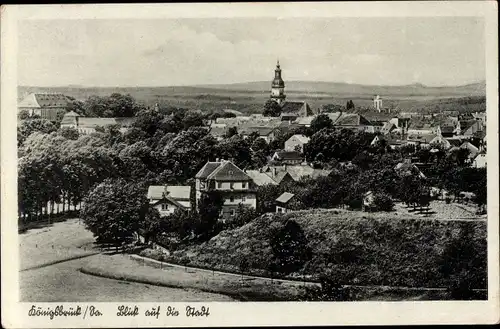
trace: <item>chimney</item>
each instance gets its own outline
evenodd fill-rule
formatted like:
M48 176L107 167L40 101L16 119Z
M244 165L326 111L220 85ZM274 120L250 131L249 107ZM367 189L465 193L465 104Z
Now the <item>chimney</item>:
M273 176L276 176L277 174L277 168L275 167L272 168Z
M220 158L216 158L216 162L219 162L220 160Z

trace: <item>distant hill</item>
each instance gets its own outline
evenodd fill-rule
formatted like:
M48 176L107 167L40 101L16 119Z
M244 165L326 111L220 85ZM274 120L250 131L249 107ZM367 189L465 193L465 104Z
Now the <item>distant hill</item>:
M355 84L328 82L288 81L285 89L287 94L300 94L321 97L356 97L369 98L376 94L386 97L390 96L399 97L424 96L435 97L452 97L485 96L485 82L460 86L430 87L420 84L397 86L376 86ZM114 92L121 93L129 93L133 96L141 99L165 95L171 96L178 95L220 95L247 94L253 96L261 94L268 95L270 87L270 81L258 81L252 82L218 85L178 86L154 87L89 87L81 86L51 87L19 86L18 93L19 98L30 92L39 92L62 93L77 98L86 98L92 95L109 95Z
M286 86L286 92L310 93L322 93L330 95L373 95L377 94L382 95L407 96L431 96L444 95L464 97L465 96L485 96L485 82L481 82L467 85L457 86L430 87L422 84L417 84L397 86L379 86L355 84L330 82L293 81L285 82ZM258 81L253 82L219 85L202 85L194 87L224 90L233 90L253 92L268 92L270 88L270 81Z

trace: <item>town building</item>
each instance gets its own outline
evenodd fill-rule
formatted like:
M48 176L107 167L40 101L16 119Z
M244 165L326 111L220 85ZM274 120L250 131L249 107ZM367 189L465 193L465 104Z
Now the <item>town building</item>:
M395 123L388 121L389 122L385 122L381 128L380 131L383 135L389 134L396 129L397 129L397 125Z
M294 121L294 125L295 124L299 126L306 127L310 127L312 122L315 118L317 116L307 116L305 117L299 117Z
M156 208L162 217L173 214L176 210L180 210L189 212L191 209L191 186L149 186L147 196L150 206Z
M289 101L285 101L286 97L284 89L285 89L285 84L282 78L282 71L278 60L276 65L274 78L272 82L271 87L270 99L278 103L281 107L281 113L280 117L282 121L287 121L294 122L297 118L302 117L312 116L313 112L310 107L309 104L303 101L298 101L293 102Z
M228 129L227 125L223 124L219 124L213 123L210 126L209 130L209 134L214 137L217 141L221 141L225 137L228 130Z
M111 118L89 117L85 117L78 114L72 111L70 111L64 115L61 124L61 128L65 128L64 127L76 129L80 134L90 134L96 131L99 127L104 128L107 126L117 125L122 133L123 132L127 131L134 121L136 117L123 117Z
M275 139L275 135L276 129L275 127L263 126L255 126L253 127L246 127L242 129L239 133L244 137L242 138L247 138L251 135L253 134L257 134L260 138L262 138L268 143L269 143Z
M262 171L264 170L261 169L257 170L246 170L245 172L251 177L253 181L256 186L275 185L279 185L281 181L278 181L274 175L274 180L268 172L264 172Z
M196 190L195 197L197 206L203 194L213 191L220 192L224 198L224 202L221 213L222 218L226 218L235 216L239 206L240 205L256 209L257 203L257 195L255 189L255 185L251 177L245 172L239 168L231 160L218 159L214 162L207 162L195 176L196 184Z
M357 113L348 113L342 112L338 117L336 121L332 122L334 126L344 129L348 129L369 132L373 133L378 132L374 125L363 116ZM381 126L379 129L380 130Z
M376 209L375 202L375 196L373 192L371 191L367 191L369 192L364 193L362 203L362 210L365 211L372 211Z
M293 181L297 182L301 179L305 177L316 178L329 175L332 170L316 169L307 164L302 164L298 165L266 165L260 170L268 175L280 185L284 181L288 180L288 176ZM288 175L284 175L286 172Z
M433 141L438 135L431 133L409 133L406 139L406 145L413 145L417 147L426 148L430 147L431 145L431 141Z
M308 103L303 101L298 101L290 102L292 101L287 101L281 104L281 113L280 117L282 121L287 121L292 122L296 121L299 117L309 117L313 115L313 112L310 107Z
M298 152L296 151L277 151L272 155L271 160L271 161L275 162L279 162L281 164L291 165L298 164L302 163L304 160L303 156Z
M440 135L438 135L432 139L429 143L430 146L432 147L436 147L444 149L450 149L448 148L452 147L450 142L447 139Z
M68 97L62 94L55 93L51 94L47 93L30 93L23 99L19 102L18 107L19 112L23 111L27 111L30 116L36 115L42 117L40 118L50 120L52 121L57 120L58 116L66 112L69 101L70 101Z
M382 104L382 98L378 95L376 95L373 100L374 107L376 111L381 112L383 107Z
M465 125L461 126L461 130L463 135L469 138L472 138L478 135L482 134L482 132L486 130L485 126L483 122L479 120L475 120L472 122L468 122L465 124L462 122L460 123Z
M474 158L472 165L473 167L478 168L486 168L487 164L487 161L486 152L482 151Z
M292 136L286 141L285 142L285 151L297 151L301 153L305 152L304 151L304 145L305 145L310 141L309 137L299 134L297 134Z
M276 213L287 213L293 211L290 205L293 200L296 196L294 194L287 192L285 192L282 194L275 200L276 204Z
M394 169L398 175L403 176L413 175L417 175L421 178L426 178L426 177L418 167L413 163L411 163L411 159L405 159L404 161L397 164L394 168Z
M407 143L406 142L400 138L398 138L389 134L385 135L376 135L370 144L372 146L377 146L384 145L388 146L392 149L395 149L403 146Z
M472 143L469 141L465 141L460 147L460 148L469 150L469 158L472 162L480 152L481 150L481 146L477 146Z

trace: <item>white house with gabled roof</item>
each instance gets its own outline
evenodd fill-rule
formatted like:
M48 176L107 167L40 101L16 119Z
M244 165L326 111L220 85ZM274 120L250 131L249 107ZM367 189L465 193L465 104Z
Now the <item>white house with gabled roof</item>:
M149 186L147 196L150 206L157 209L162 217L170 215L174 213L178 209L189 212L191 209L191 186L165 186Z
M299 134L296 134L292 136L286 141L285 142L285 151L297 151L301 153L303 153L304 149L304 145L308 143L310 139L307 136Z

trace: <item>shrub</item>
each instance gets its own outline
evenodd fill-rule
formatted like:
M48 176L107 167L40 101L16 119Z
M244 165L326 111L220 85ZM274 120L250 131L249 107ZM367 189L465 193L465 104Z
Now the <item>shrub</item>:
M355 209L361 209L362 207L362 199L357 197L355 198L353 198L349 199L347 203L349 208L354 210Z
M239 269L242 274L247 273L250 267L250 264L248 260L245 256L242 256L239 263Z
M299 270L310 259L311 255L307 239L303 230L297 222L293 220L286 220L283 226L271 232L270 243L273 255L272 263L276 266L275 271L287 274Z
M232 229L243 226L244 225L248 223L254 219L258 216L257 212L253 209L247 206L240 204L237 211L236 216L232 219L225 222L223 229Z
M353 299L352 294L349 288L342 285L334 280L333 277L327 274L321 274L320 277L320 287L315 286L311 287L306 287L303 295L301 299L308 301L349 301Z
M389 195L380 193L374 195L374 204L379 211L392 211L394 207L394 203L392 199Z

